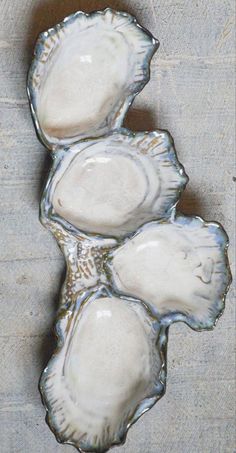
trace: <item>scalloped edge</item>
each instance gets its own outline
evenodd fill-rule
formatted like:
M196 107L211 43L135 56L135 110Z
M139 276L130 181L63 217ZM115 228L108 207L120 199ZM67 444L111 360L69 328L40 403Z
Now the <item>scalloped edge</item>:
M63 435L55 428L54 418L52 415L51 406L46 395L45 384L51 369L57 360L57 356L65 345L68 332L67 329L67 324L76 310L78 315L83 306L92 299L92 301L102 296L112 296L131 301L143 306L150 318L152 318L154 327L157 332L157 338L156 347L160 356L161 366L158 378L157 393L153 396L144 399L136 408L131 419L126 425L124 432L120 437L120 441L112 443L109 448L99 451L104 453L114 447L125 443L128 432L132 425L138 421L142 415L149 411L164 395L166 390L167 364L168 327L160 324L153 316L148 306L144 303L135 298L118 295L113 289L105 285L101 285L93 289L81 292L81 296L77 299L76 303L67 309L57 318L54 328L54 333L57 341L57 345L53 354L41 375L39 383L39 388L43 404L46 410L46 421L49 427L55 436L57 441L62 444L68 444L73 446L81 453L93 452L95 450L88 449L84 450L76 445L73 441L63 439Z
M225 307L225 300L231 284L232 282L232 276L230 268L228 256L229 238L224 228L220 223L212 221L206 221L199 216L192 216L179 213L175 210L173 210L171 218L165 222L168 224L173 223L188 224L195 222L199 222L204 227L213 228L216 236L219 241L220 250L224 258L225 264L226 285L224 290L219 296L217 300L213 302L214 305L218 305L217 314L206 322L206 324L196 322L194 316L188 316L178 312L162 315L161 316L152 304L142 300L149 308L156 319L164 326L168 327L172 324L178 322L183 322L189 326L192 330L197 331L213 330L224 311ZM108 280L118 294L124 296L125 292L119 291L112 276L112 262L113 256L119 248L123 246L129 240L134 238L151 225L155 224L156 225L164 222L154 221L145 224L134 233L125 239L121 245L114 247L110 253L108 253L107 259L104 264L104 269L107 276Z
M108 237L120 242L134 233L104 235L96 233L90 233L75 227L57 214L53 212L52 204L50 198L51 190L58 172L63 164L64 158L69 159L63 172L66 170L76 155L87 147L92 145L99 141L113 137L115 142L116 137L117 137L132 145L137 152L144 151L144 155L149 155L151 159L161 162L162 161L167 162L171 170L175 171L179 178L179 183L175 191L171 188L166 191L165 197L166 201L161 208L162 213L159 217L154 212L153 218L140 225L139 229L144 225L155 220L162 220L171 217L172 213L179 201L182 193L188 183L189 179L182 164L179 162L172 137L167 131L161 130L138 132L133 132L128 129L120 128L119 130L112 132L101 138L94 139L90 139L74 144L70 147L60 150L53 154L53 164L45 186L41 200L40 209L40 221L44 226L49 220L59 224L67 231L76 237L81 236L96 239L102 243ZM82 146L78 151L74 152L74 147ZM159 145L163 148L160 153L158 150ZM71 156L67 155L71 152Z
M89 13L81 11L76 12L66 17L63 21L46 31L40 34L35 44L34 55L28 74L27 81L27 90L33 121L39 140L50 150L55 150L83 139L88 138L98 137L110 132L109 129L113 130L120 128L127 112L137 94L143 89L150 79L150 63L153 56L159 46L159 41L153 37L151 33L138 23L137 19L133 16L125 12L117 11L111 8L106 8L103 10L99 10ZM134 29L143 32L143 36L148 42L146 48L140 45L139 53L137 49L138 60L137 65L141 71L137 79L133 81L130 87L130 92L123 104L116 113L114 120L112 122L111 127L101 131L96 135L83 134L76 137L60 140L53 138L49 139L46 133L44 133L39 123L37 115L37 102L36 100L38 79L41 73L40 65L45 63L50 53L50 46L47 41L54 41L56 37L64 34L66 29L72 24L78 21L82 29L85 25L87 19L93 20L98 18L103 20L108 23L114 21L114 16L117 21L124 17L127 26ZM47 51L45 57L45 46Z

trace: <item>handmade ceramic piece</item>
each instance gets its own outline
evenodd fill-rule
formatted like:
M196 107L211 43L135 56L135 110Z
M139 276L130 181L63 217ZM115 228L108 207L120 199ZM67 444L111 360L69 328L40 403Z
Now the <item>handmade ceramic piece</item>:
M125 114L133 99L141 90L149 79L149 64L152 56L158 46L158 41L142 28L132 16L126 13L112 11L108 9L90 14L79 12L68 17L55 27L40 35L35 48L35 56L29 74L28 90L31 102L32 111L36 127L43 142L50 148L72 143L84 137L100 136L115 129L121 125Z
M164 132L139 133L134 134L124 130L122 132L112 134L100 139L81 142L68 149L62 159L58 159L49 181L47 192L47 209L50 213L50 217L75 232L81 231L108 236L123 236L134 231L144 223L153 219L169 217L171 211L187 182L187 178L182 167L178 161L169 135Z
M112 282L117 291L139 298L148 303L159 320L168 324L174 321L183 320L193 328L198 330L212 328L224 307L224 302L230 279L227 257L228 240L224 231L217 223L207 223L198 217L187 217L178 215L163 223L153 222L144 226L132 237L126 240L122 246L111 253L108 268L111 273Z
M70 443L86 452L95 451L103 451L124 441L128 428L135 421L163 395L165 380L164 357L165 352L161 338L161 326L151 316L146 309L140 302L130 299L119 298L104 287L93 293L83 295L67 311L57 325L57 330L59 338L59 347L44 372L41 379L41 390L45 403L49 409L48 420L59 441Z
M121 127L126 112L134 97L148 81L150 61L158 42L128 14L108 9L90 14L76 13L52 29L40 35L28 79L28 89L33 119L40 139L52 152L53 164L44 190L40 207L40 221L55 237L65 257L67 268L66 277L61 293L56 325L57 348L42 376L40 386L49 424L59 442L71 443L81 452L102 453L111 447L124 441L129 427L164 394L166 375L166 350L168 330L172 322L183 321L196 330L210 329L222 312L230 278L227 256L228 238L220 225L205 222L197 217L189 218L176 213L176 206L188 179L177 158L172 140L167 132L161 131L134 133Z

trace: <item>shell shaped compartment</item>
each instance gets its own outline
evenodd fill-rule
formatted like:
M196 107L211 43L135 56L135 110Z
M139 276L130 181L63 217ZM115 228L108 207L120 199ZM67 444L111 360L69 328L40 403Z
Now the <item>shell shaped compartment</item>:
M166 218L177 201L188 180L183 168L178 162L170 136L166 133L161 131L134 134L124 130L123 132L111 134L103 138L81 142L69 148L56 168L48 189L48 204L51 208L52 217L85 233L117 237L122 237L133 232L144 223L154 219Z
M33 117L39 135L44 144L50 149L73 143L86 137L96 137L107 133L121 126L124 116L134 97L142 89L149 79L149 65L152 57L158 46L158 41L138 24L135 18L128 14L114 11L109 9L89 14L78 12L67 18L57 26L41 34L36 44L35 55L28 77L28 89Z
M204 222L200 217L188 217L176 213L176 206L188 180L183 167L178 161L172 139L166 131L134 133L122 127L124 117L134 98L148 82L151 59L158 46L158 41L130 15L107 8L90 14L79 12L71 15L58 25L39 36L28 78L28 92L34 123L40 139L47 148L52 150L53 164L42 198L40 210L40 220L54 235L66 259L67 273L56 324L57 348L41 377L40 389L47 412L47 420L58 441L74 445L81 452L101 453L124 442L129 427L164 395L166 375L166 352L168 329L172 322L183 321L195 330L212 329L223 310L225 298L231 279L227 255L228 239L220 224Z
M164 222L153 222L144 226L122 245L111 252L106 267L114 286L118 292L139 298L149 305L160 321L169 324L176 321L183 321L196 330L212 329L224 308L224 302L231 280L231 275L227 258L228 238L220 224L204 222L200 217L186 217L182 215L178 215Z
M160 335L160 326L141 303L132 299L124 299L113 295L108 290L104 288L86 297L81 306L81 301L66 313L57 326L60 339L60 346L50 361L42 376L40 386L43 398L48 410L48 421L58 440L64 443L70 443L85 452L104 452L112 446L123 442L129 427L164 394L165 383L165 373L164 366L165 354L162 346L157 346Z

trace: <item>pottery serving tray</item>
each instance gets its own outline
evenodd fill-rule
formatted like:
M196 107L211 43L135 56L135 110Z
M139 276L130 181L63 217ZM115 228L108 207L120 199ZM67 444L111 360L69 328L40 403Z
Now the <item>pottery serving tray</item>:
M39 139L51 151L52 167L43 194L40 207L40 221L54 236L65 257L67 269L66 278L62 288L55 327L57 347L41 377L40 388L47 413L47 421L59 442L71 444L81 452L105 452L112 446L124 443L129 427L164 395L166 382L166 354L169 325L181 320L197 331L212 329L223 311L225 298L231 279L227 256L228 238L222 227L214 222L207 223L199 217L188 217L177 211L177 203L188 181L185 171L177 158L172 139L166 131L141 132L135 133L122 126L126 114L134 99L149 80L150 62L159 42L129 14L108 9L89 14L79 12L65 18L63 22L39 36L28 78L28 91L33 119Z

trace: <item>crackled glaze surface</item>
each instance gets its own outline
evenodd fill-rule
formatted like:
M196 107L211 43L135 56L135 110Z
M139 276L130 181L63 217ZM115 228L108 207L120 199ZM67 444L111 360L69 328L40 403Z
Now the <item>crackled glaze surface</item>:
M161 131L134 133L121 127L124 116L134 97L148 80L150 60L157 46L157 41L128 14L115 12L109 9L89 15L79 12L67 18L59 25L41 35L36 45L35 57L29 73L28 88L33 118L39 137L52 152L53 164L44 190L40 208L40 221L55 237L65 257L67 268L66 278L62 289L56 325L57 348L41 378L40 388L47 412L48 423L59 441L74 445L79 451L102 452L124 441L128 430L164 393L166 374L166 349L169 325L177 321L183 321L196 330L211 329L222 313L230 279L227 255L228 239L222 227L214 223L208 223L197 217L184 217L175 210L188 179L182 166L178 161L172 140L167 132Z

